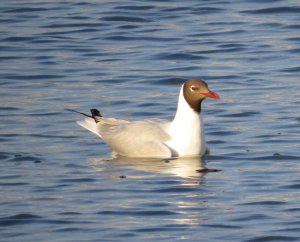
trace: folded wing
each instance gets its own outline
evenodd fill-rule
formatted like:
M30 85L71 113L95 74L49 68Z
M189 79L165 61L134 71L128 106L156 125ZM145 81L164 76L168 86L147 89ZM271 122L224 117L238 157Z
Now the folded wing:
M129 121L102 117L97 119L97 123L91 118L76 122L83 127L94 133L104 140L112 149L117 154L130 157L173 157L173 151L164 143L170 139L170 137L165 131L164 128L167 124L162 122L152 121Z

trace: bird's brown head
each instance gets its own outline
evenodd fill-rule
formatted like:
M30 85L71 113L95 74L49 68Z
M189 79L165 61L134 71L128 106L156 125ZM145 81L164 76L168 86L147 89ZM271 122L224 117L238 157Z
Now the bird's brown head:
M201 104L204 99L208 98L219 99L220 97L218 94L210 90L209 89L207 83L202 80L194 79L193 79L186 81L183 85L183 94L186 101L193 110L200 113L201 111Z

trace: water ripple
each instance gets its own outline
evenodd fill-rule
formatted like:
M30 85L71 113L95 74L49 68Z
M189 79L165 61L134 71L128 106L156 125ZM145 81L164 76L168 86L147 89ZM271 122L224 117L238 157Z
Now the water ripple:
M283 7L265 8L261 9L249 10L241 11L242 13L257 14L287 14L296 13L300 13L300 7L294 6L292 7Z
M17 214L17 215L6 217L4 217L0 218L0 226L11 226L25 224L39 222L40 219L42 219L42 217L36 215L30 214Z
M177 213L169 211L159 210L151 210L149 211L104 211L98 212L98 214L103 215L108 215L125 216L147 216L145 217L152 216L165 216L176 215Z
M139 23L150 22L151 20L139 17L120 16L113 16L111 17L103 17L99 20L106 21L123 22L132 22Z
M253 239L245 240L243 241L246 242L261 242L278 241L298 241L298 238L297 237L287 236L263 236L259 237L254 237Z

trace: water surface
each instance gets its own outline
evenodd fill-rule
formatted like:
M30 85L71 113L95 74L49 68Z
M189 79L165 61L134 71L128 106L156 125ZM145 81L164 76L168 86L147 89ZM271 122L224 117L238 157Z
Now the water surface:
M2 241L242 241L300 241L299 227L300 223L299 134L300 129L299 104L300 3L292 0L244 1L133 1L76 1L5 1L0 4L0 62L0 117L0 185L0 235ZM130 119L161 118L172 119L176 108L177 96L182 82L190 78L202 78L209 83L210 88L222 96L221 101L207 100L203 107L206 135L212 154L203 159L153 160L111 159L109 148L96 137L76 125L75 121L80 117L65 111L66 107L85 111L98 107L103 115ZM205 172L204 167L211 169L220 172Z

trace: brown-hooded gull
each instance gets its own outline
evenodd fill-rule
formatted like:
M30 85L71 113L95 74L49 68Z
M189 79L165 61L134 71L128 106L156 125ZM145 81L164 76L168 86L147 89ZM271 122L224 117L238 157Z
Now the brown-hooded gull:
M91 116L71 109L67 109L84 115L89 118L76 122L81 126L97 135L112 148L113 153L121 156L132 157L164 158L196 156L202 156L209 152L205 139L203 122L201 114L201 109L202 101L207 98L220 99L219 95L209 89L207 83L201 80L192 79L183 83L179 95L177 110L174 118L171 122L164 120L150 120L132 121L103 117L97 109L91 109Z

